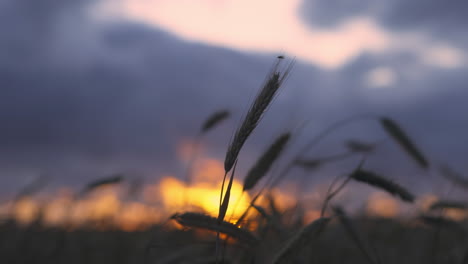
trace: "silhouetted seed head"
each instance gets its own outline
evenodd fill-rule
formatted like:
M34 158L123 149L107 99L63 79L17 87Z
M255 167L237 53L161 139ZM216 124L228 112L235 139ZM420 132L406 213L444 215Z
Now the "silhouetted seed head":
M294 164L306 170L314 170L320 168L324 163L324 161L320 159L311 159L309 160L299 159L295 161Z
M422 215L417 218L420 220L424 223L430 226L438 228L439 227L443 227L452 229L463 232L463 233L467 231L466 230L462 225L455 221L439 216Z
M251 206L261 214L259 215L261 215L266 219L270 219L271 217L266 211L263 207L259 206L254 204L254 205Z
M37 176L39 177L34 177L31 181L20 189L16 195L15 200L19 200L27 196L31 196L37 193L46 186L47 182L47 179L42 175Z
M468 179L466 178L462 175L455 171L451 168L446 165L439 167L439 169L440 173L447 179L458 185L458 186L463 188L468 189Z
M235 162L242 147L249 136L256 127L258 123L279 89L285 79L291 70L292 64L288 67L284 73L280 73L278 70L278 62L269 76L265 84L255 99L248 111L241 125L237 130L232 141L229 146L225 156L224 167L226 172L231 170Z
M212 114L203 124L201 128L201 132L204 133L208 132L210 130L219 124L230 116L230 112L226 110L221 110Z
M374 151L376 146L373 144L363 142L355 140L349 140L345 142L345 145L350 151L360 153L369 153Z
M393 195L398 196L404 201L409 202L413 202L415 198L411 193L401 186L387 179L372 172L367 171L359 169L352 173L351 178L357 181L376 187L389 193Z
M274 259L272 263L274 264L287 263L292 263L293 259L297 254L296 253L306 246L309 242L317 238L322 232L330 221L330 218L319 218L310 224L306 226L301 230L294 235L281 249Z
M82 195L101 187L120 183L123 179L124 178L120 175L116 175L114 176L109 176L111 177L104 178L91 182L85 186L81 193Z
M127 194L128 198L133 199L137 199L141 192L144 184L141 178L134 178L130 181L129 182L127 192Z
M412 142L407 135L401 128L396 122L388 118L380 118L380 122L386 132L406 151L421 167L425 169L429 167L429 164L426 159L422 154Z
M222 233L239 240L250 243L254 243L259 240L251 233L247 230L242 229L238 227L231 223L223 221L219 222L218 219L201 213L186 212L181 214L177 213L170 217L182 225L186 227L199 228Z
M269 147L257 161L253 167L249 171L244 181L243 190L246 191L252 189L258 182L262 177L264 177L271 167L274 162L275 162L282 152L290 138L290 133L285 133L276 139L274 143L271 145Z
M468 209L468 204L464 202L459 201L455 201L439 200L441 201L437 201L432 204L431 205L429 209L431 210L448 209L455 209L464 210Z

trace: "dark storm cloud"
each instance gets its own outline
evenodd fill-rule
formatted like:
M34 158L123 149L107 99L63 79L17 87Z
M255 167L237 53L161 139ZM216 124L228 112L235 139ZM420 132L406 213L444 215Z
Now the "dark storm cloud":
M421 29L424 28L431 28L435 30L457 30L465 26L468 21L466 14L468 11L468 2L461 0L453 0L445 1L435 0L409 1L400 0L396 1L389 1L389 6L384 12L382 18L388 25L402 29L413 28L417 27Z
M368 0L340 0L318 1L313 1L305 0L302 4L300 10L300 14L306 22L316 25L326 27L331 27L341 23L350 18L361 15L367 15L376 9L381 4L376 1Z
M468 22L468 2L463 0L451 0L447 1L437 0L418 0L414 1L396 0L397 1L389 0L374 1L346 0L314 1L305 0L301 8L300 13L304 20L314 25L318 25L328 27L334 26L356 16L369 16L373 17L383 25L389 29L401 31L411 31L418 30L457 40L467 41L465 34L459 34Z

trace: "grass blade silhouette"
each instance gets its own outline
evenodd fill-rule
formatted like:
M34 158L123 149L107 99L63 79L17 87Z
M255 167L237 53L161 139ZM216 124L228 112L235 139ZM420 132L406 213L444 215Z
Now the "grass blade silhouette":
M396 122L388 118L384 117L380 119L380 122L386 132L406 151L422 168L427 169L429 165L428 161L409 138L407 135Z
M200 213L186 212L181 214L177 213L170 218L174 220L185 227L189 227L205 229L215 232L223 233L237 239L250 243L254 243L258 240L250 231L242 229L231 223L223 221L219 222L216 218Z
M201 133L205 133L209 131L219 124L223 122L225 120L230 117L230 112L227 110L220 110L214 113L209 117L207 119L203 124L201 128Z
M381 176L369 171L360 169L353 172L351 176L352 179L378 188L387 192L395 196L399 197L404 201L408 202L412 202L416 199L410 192L401 186Z
M81 195L84 195L94 190L104 186L110 185L117 184L123 181L123 176L119 175L113 175L115 176L111 176L94 181L89 183L85 186L81 192Z
M468 179L453 169L446 165L444 165L439 168L439 172L443 175L442 176L454 183L458 186L464 188L464 189L468 189Z
M243 187L243 191L251 190L266 174L269 170L272 165L277 159L281 154L286 145L290 138L290 133L285 133L276 139L257 161L253 167L249 171L244 181Z
M429 210L451 209L465 210L468 209L468 204L465 202L458 201L444 200L440 200L435 202L430 205Z
M352 139L345 141L345 147L351 151L353 152L360 153L370 153L376 150L376 145L371 143L364 142Z
M230 179L221 205L219 209L218 217L218 221L221 222L224 220L226 214L228 209L231 191L234 177L236 165L238 163L236 162L234 166L234 168L231 173Z

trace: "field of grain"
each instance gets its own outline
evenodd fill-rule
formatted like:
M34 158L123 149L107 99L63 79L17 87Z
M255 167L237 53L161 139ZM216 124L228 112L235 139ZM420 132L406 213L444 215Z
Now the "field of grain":
M0 254L3 263L112 263L119 264L142 263L215 263L214 255L216 234L205 233L194 230L168 230L160 226L155 226L146 230L130 232L119 230L94 230L85 228L71 231L35 226L24 229L9 223L5 223L0 226L1 248ZM289 258L282 263L465 263L468 246L462 225L438 227L425 224L417 220L404 222L382 219L357 218L352 220L357 231L369 246L369 253L378 256L378 260L371 262L349 234L338 222L332 221L320 235L311 239L305 238L297 247ZM288 239L298 233L300 228L284 227L280 230L261 230L261 242L253 246L232 240L226 245L224 263L272 263L274 256L288 243Z

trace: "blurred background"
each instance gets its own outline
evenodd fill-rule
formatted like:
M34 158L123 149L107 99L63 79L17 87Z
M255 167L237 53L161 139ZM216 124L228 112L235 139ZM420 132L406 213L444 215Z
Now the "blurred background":
M216 212L219 184L223 174L222 160L233 133L278 56L284 55L286 61L296 60L293 70L264 118L241 152L237 172L239 193L243 176L263 151L280 133L301 131L288 152L293 153L312 138L337 121L364 114L391 117L398 121L433 164L447 164L461 172L467 171L468 95L467 55L468 37L464 32L467 21L468 3L464 1L404 0L361 1L347 0L17 0L1 0L0 7L0 194L4 214L15 196L25 191L58 206L51 209L50 222L61 222L67 202L88 183L112 175L122 175L127 187L138 186L138 202L128 202L113 190L108 190L95 199L83 215L113 215L122 206L129 206L128 218L141 214L147 219L162 217L145 206L150 202L171 210L181 204L174 193L187 189L195 196L211 192L206 201L193 201L207 211ZM419 196L438 197L460 197L464 194L442 178L415 165L395 143L387 141L367 160L366 167L379 171L408 187ZM350 158L310 173L296 169L281 186L283 201L293 200L299 184L304 197L319 201L325 187L337 175L350 172L359 160ZM387 137L377 123L363 120L344 127L332 133L307 154L312 158L340 154L345 140L356 139L366 142L377 142ZM228 109L231 117L198 141L197 136L205 119L220 109ZM392 215L398 212L396 203L364 186L352 186L361 190L353 198L381 197ZM32 221L39 205L30 199L16 214L26 222ZM185 185L182 180L194 155L193 174L197 182L192 186Z

